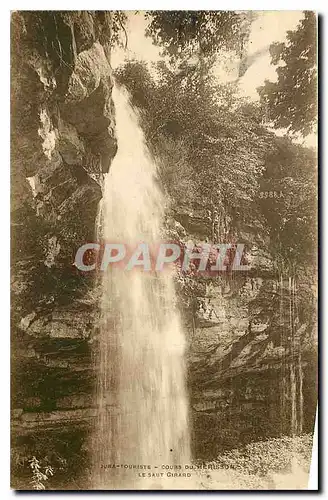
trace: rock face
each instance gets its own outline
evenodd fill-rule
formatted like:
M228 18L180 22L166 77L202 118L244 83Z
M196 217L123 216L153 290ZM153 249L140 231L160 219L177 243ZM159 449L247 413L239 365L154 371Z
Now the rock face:
M192 398L191 405L194 430L194 451L201 457L216 456L223 450L239 446L250 441L290 434L296 429L300 432L313 432L316 400L316 358L313 335L303 323L295 337L297 347L295 355L273 335L269 325L265 322L257 324L252 322L250 311L251 304L263 286L270 288L267 281L252 278L246 280L241 289L232 297L222 296L222 286L207 285L204 300L205 304L197 318L197 325L191 338L189 356L190 383ZM295 366L297 371L297 379L295 387L291 387L291 366ZM291 407L293 398L295 398L297 409L293 425ZM302 394L298 393L302 384ZM218 437L213 441L213 435Z
M300 313L294 332L289 329L289 310L291 306L290 283L288 278L280 278L266 249L270 247L265 239L257 237L258 226L254 235L247 228L241 228L239 241L246 243L247 259L251 266L250 272L227 272L215 277L193 274L178 281L186 329L189 333L188 361L189 371L188 378L191 400L192 443L194 456L207 460L216 457L224 450L270 437L313 431L316 406L316 320L309 314ZM205 210L177 205L167 225L170 238L185 243L189 240L196 242L211 241L211 230ZM299 293L303 290L301 280L298 285ZM309 309L311 297L307 298Z
M12 268L11 272L12 292L12 363L13 447L21 448L28 444L25 460L37 452L39 437L32 434L37 428L42 433L52 422L45 447L55 452L60 441L58 434L72 430L79 420L89 422L90 416L83 417L83 408L90 408L93 379L90 344L90 336L95 324L95 302L93 277L79 274L74 265L75 252L80 245L93 240L103 173L107 171L116 152L115 123L111 93L113 83L110 62L110 14L102 12L46 12L21 12L12 14L11 95L12 120L11 125L11 220Z

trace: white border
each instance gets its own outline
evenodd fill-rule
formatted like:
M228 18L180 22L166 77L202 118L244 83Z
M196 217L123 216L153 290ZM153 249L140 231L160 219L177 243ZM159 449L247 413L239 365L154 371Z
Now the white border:
M10 32L9 27L9 10L99 10L145 10L168 9L193 9L250 10L315 10L326 17L327 9L325 9L326 2L320 1L307 2L298 0L290 1L280 0L270 3L253 0L246 3L241 1L221 2L205 0L198 2L180 0L180 2L173 1L159 2L150 1L136 2L124 0L108 2L96 0L89 2L84 0L67 2L62 0L47 2L36 1L30 2L18 0L1 7L0 23L1 71L0 83L1 87L0 95L2 100L1 111L1 149L2 163L0 189L0 213L1 231L0 260L2 274L0 280L1 331L2 335L0 349L2 358L0 363L1 373L0 380L2 384L0 420L1 442L0 482L1 492L1 499L11 497L15 494L9 488L9 400L10 390L9 379L10 357L9 288L9 264L10 260L9 247L9 184L10 174L9 131L9 115L10 111L9 102L10 90L9 70L10 66L9 47ZM318 430L316 425L312 464L310 478L309 489L316 490L318 485L317 470L317 450ZM327 203L323 202L322 218L324 235L322 242L323 248L327 248L327 226L328 222ZM322 200L327 199L327 177L323 172L327 167L324 160L322 151ZM322 277L323 289L328 281L327 267L324 266ZM323 36L321 50L327 54L327 37ZM324 372L324 360L328 358L328 354L325 350L321 355L322 361L320 369ZM321 349L325 347L323 342L324 334L325 314L322 321ZM324 118L327 104L322 95L321 100L325 105L321 112L321 122ZM90 492L89 494L95 498L104 497L114 492L99 494ZM322 149L327 141L326 132L322 126ZM322 453L327 450L324 429L322 435L324 442ZM322 70L324 81L327 82L326 66ZM233 497L242 497L243 493L233 493ZM84 498L83 494L75 493L75 497ZM61 493L61 497L68 497L70 493ZM185 492L178 495L188 496L192 493ZM28 498L36 493L25 493ZM325 474L323 469L322 474L323 487ZM220 496L228 494L223 492L216 492ZM125 498L132 494L119 494ZM325 308L322 300L322 315ZM257 497L265 494L256 493ZM320 379L324 380L323 372ZM176 495L168 492L167 494Z

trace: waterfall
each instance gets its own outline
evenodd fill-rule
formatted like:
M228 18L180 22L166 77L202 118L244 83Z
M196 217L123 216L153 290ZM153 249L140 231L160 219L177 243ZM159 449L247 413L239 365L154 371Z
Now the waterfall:
M279 277L280 313L280 321L281 333L280 340L281 344L284 348L285 352L282 358L281 379L281 429L282 433L288 432L293 436L300 435L303 431L303 408L304 404L303 391L303 374L301 348L301 338L297 335L298 315L298 306L296 278L293 276L288 276L288 292L285 288L283 276L281 273ZM284 313L285 306L287 314Z
M150 465L153 472L163 472L162 465L190 463L188 418L188 401L185 383L185 364L184 360L185 340L176 306L176 300L172 269L161 272L148 272L141 269L125 270L121 267L108 266L101 279L101 315L97 364L98 376L96 398L98 413L92 446L93 484L94 489L152 489L165 487L162 478L148 479L138 477L140 470L132 466ZM103 199L101 205L101 230L104 241L124 243L128 247L134 247L139 243L158 244L161 239L165 206L165 200L156 180L156 165L147 148L136 111L130 106L128 94L121 89L113 88L113 97L116 113L116 128L118 143L118 151L105 180Z

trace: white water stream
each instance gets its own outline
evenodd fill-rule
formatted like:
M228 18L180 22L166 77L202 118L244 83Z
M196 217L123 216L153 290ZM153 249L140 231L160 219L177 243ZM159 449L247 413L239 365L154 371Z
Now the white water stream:
M98 373L97 404L99 412L93 450L94 485L96 489L129 488L162 488L166 477L142 478L138 472L165 472L161 466L190 463L187 394L185 384L185 339L176 308L176 296L171 272L148 272L141 269L126 271L121 267L108 266L102 277L100 352L97 364ZM139 241L157 245L161 238L165 201L156 181L156 166L147 149L137 115L129 103L128 95L120 89L114 88L113 97L115 103L118 150L105 181L104 196L102 202L102 237L107 242L118 242L135 248ZM114 464L128 466L104 469L104 465ZM150 465L152 470L139 470L135 466Z

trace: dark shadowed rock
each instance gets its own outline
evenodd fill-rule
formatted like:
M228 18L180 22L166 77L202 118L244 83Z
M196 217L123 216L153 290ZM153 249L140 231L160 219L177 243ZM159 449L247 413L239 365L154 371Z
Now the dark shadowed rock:
M110 62L110 18L107 13L86 11L80 12L31 11L13 13L11 21L12 44L11 49L11 163L12 225L11 234L12 256L12 353L14 421L14 438L19 441L21 433L33 429L61 427L61 432L72 423L84 422L87 426L92 416L89 410L76 409L82 406L90 406L93 380L90 345L91 335L95 328L97 311L94 298L90 298L89 291L94 289L94 277L80 274L74 265L74 257L79 246L94 239L95 227L103 173L108 171L116 150L114 110L111 95L113 83Z

